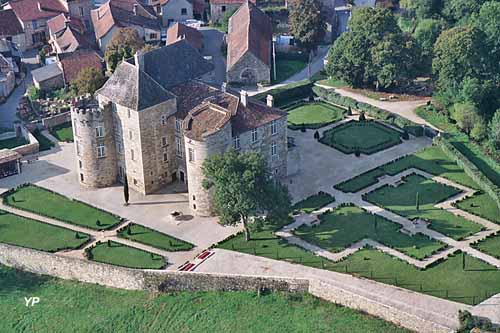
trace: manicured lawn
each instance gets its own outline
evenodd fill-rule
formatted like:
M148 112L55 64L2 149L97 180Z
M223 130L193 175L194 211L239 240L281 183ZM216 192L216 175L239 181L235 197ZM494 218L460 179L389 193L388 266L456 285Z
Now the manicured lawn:
M353 121L340 125L325 132L319 141L338 150L346 154L351 154L358 150L362 153L367 154L372 154L386 149L401 143L400 133L380 123L373 121Z
M484 218L489 220L492 222L500 224L500 211L495 203L489 195L485 193L480 193L459 202L454 205L459 208L472 214L477 215Z
M477 224L455 215L445 210L435 208L434 205L445 200L454 195L460 193L458 189L442 184L436 182L418 175L411 175L402 179L405 182L395 187L389 186L385 186L367 194L364 198L368 201L402 216L412 219L420 218L430 222L430 228L450 237L454 239L458 240L481 231L481 226ZM418 192L419 198L419 210L416 209L416 198Z
M4 195L4 203L11 206L62 221L78 225L96 230L108 229L120 222L120 218L107 212L98 209L81 202L74 200L34 185L27 185L14 190L14 192ZM96 221L100 221L100 225L97 225Z
M424 149L414 154L388 163L335 186L335 188L344 192L357 192L377 182L377 178L387 174L390 175L395 175L407 169L412 167L420 169L434 175L446 178L458 183L474 189L479 189L478 185L453 161L438 147L433 146Z
M131 268L156 269L161 269L167 264L164 258L158 255L114 242L110 242L109 247L107 242L96 245L91 251L92 256L91 260L104 263Z
M151 246L168 251L186 251L191 250L194 246L189 243L168 235L145 227L140 225L134 224L130 224L130 236L128 233L127 227L119 232L117 236L128 239Z
M51 131L51 134L60 141L65 142L72 142L73 140L73 133L72 126L70 122L63 124L53 127Z
M402 333L408 331L381 320L350 309L326 302L308 295L273 293L261 296L248 292L184 292L172 294L155 294L139 291L128 291L69 281L31 274L0 266L0 282L2 293L0 300L0 310L3 314L0 323L0 332L32 331L35 327L37 332L220 332L307 332L312 330L316 332L389 333ZM35 295L41 299L40 303L28 309L23 300L24 295Z
M28 142L23 138L25 137L16 137L12 138L3 140L0 140L0 149L10 149L27 144Z
M79 247L89 240L89 236L85 234L79 233L77 239L76 233L70 230L48 224L38 221L13 214L0 210L0 242L49 252L54 252L65 249L74 249Z
M318 84L331 87L340 88L348 86L348 84L342 80L340 79L332 78L328 78L330 79L324 79L317 82Z
M38 129L33 132L32 133L38 141L39 143L39 150L42 151L50 150L51 148L55 146L55 144L46 137L45 137Z
M309 103L303 104L288 110L288 124L290 129L299 129L303 127L310 129L316 129L327 125L342 119L345 112L345 110L323 102L315 102L313 103Z
M482 252L483 252L499 259L500 259L500 234L496 234L498 235L491 236L482 241L472 246L476 248Z
M294 211L298 210L304 213L309 214L335 201L335 198L329 194L324 192L321 192L317 194L309 197L295 204L292 208Z
M411 236L400 232L401 226L380 216L373 215L358 207L352 206L337 208L331 213L324 214L321 218L321 225L314 227L303 226L296 230L295 234L308 242L316 245L333 252L340 252L351 245L365 238L373 239L383 244L415 258L422 259L432 254L445 247L445 244L433 240L422 234Z
M303 70L307 65L307 61L299 59L284 59L280 58L278 53L276 61L276 74L277 76L273 83L278 83L286 80Z

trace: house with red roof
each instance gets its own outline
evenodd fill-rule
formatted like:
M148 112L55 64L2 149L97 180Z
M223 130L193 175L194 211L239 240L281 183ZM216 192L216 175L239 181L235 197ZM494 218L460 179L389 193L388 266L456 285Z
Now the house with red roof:
M201 32L194 28L185 25L181 23L176 23L170 27L167 31L166 40L166 46L177 42L180 40L185 40L192 46L196 49L201 52L204 46L203 41L203 36Z
M240 6L248 1L255 5L256 5L256 0L210 0L210 20L213 22L220 22L224 17L228 13L232 13L237 10Z
M0 39L4 39L13 43L18 47L23 47L25 43L25 37L24 33L23 28L20 22L12 9L8 9L6 10L0 10Z
M86 33L86 26L80 19L71 17L64 13L61 14L47 21L49 32L49 43L56 54L73 52L79 49L91 49L94 45Z
M272 24L270 18L258 8L250 2L246 2L232 15L229 21L227 41L228 45L227 50L227 65L226 74L228 83L238 83L248 85L260 83L269 83L271 79L270 73L271 69Z

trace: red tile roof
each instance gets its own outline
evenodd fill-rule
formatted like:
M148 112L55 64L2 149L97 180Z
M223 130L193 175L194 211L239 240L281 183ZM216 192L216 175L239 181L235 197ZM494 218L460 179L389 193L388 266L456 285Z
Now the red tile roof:
M77 18L72 17L68 17L68 14L62 13L52 18L47 21L47 25L51 33L55 34L64 30L67 24L74 29L76 29L81 33L85 33L85 26L81 20Z
M223 5L239 5L243 4L247 2L247 0L210 0L210 4ZM256 5L256 0L250 0L248 1L255 5Z
M46 19L54 17L62 13L67 13L67 10L59 0L17 0L9 2L9 3L16 15L20 21L26 22L39 19Z
M241 59L247 52L251 53L265 64L270 66L270 59L272 32L272 26L270 18L253 4L246 2L236 11L230 19L229 25L230 29L228 36L228 47L227 64L228 70Z
M184 39L192 46L198 50L201 50L203 47L203 36L201 32L194 28L185 25L181 23L176 23L167 30L166 41L166 45L172 44L180 40Z
M65 53L69 52L73 52L81 48L92 48L92 43L82 34L74 28L68 27L61 33L59 33L55 40L51 41L57 45L60 51L59 52Z
M23 33L23 29L18 19L13 10L7 9L9 10L4 10L0 11L0 36L12 36Z
M103 71L103 64L102 60L99 56L95 51L82 49L76 51L72 53L62 54L59 55L60 63L64 74L64 78L66 83L70 83L77 78L82 69L92 67Z

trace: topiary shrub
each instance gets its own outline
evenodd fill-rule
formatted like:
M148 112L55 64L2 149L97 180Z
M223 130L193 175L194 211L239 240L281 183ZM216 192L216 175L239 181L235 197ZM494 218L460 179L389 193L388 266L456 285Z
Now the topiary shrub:
M314 139L319 140L320 138L319 132L317 131L315 131L314 135Z
M407 131L404 131L401 136L403 138L401 139L408 140L410 139L409 134Z
M366 121L366 118L365 113L366 112L362 111L359 116L359 121Z
M306 127L304 123L302 123L301 127L300 131L301 129L301 132L305 133L306 131Z
M355 151L355 155L356 157L360 157L361 155L361 153L359 149L356 149Z

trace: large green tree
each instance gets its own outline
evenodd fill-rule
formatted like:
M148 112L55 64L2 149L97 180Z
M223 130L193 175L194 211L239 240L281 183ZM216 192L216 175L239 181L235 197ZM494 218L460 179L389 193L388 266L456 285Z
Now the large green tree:
M260 154L252 152L246 153L238 153L232 150L223 154L213 155L204 162L203 171L205 178L203 185L208 190L212 191L215 209L220 218L221 223L227 225L243 224L247 242L250 238L249 222L251 218L266 213L268 220L286 218L290 210L290 198L286 187L273 180L267 170L266 162Z
M445 0L444 3L443 13L450 21L455 22L460 22L464 23L469 21L472 16L480 11L481 7L487 0Z
M113 72L116 67L121 60L127 59L133 56L136 52L144 47L144 41L139 35L136 29L132 28L121 28L114 32L111 39L107 45L105 53L105 60L107 64L109 69Z
M500 109L498 109L493 116L489 125L488 138L489 136L489 142L492 149L494 151L498 154L498 151L500 151Z
M400 0L400 6L408 11L412 15L420 19L427 18L435 17L439 15L442 9L443 5L443 0Z
M71 87L76 95L83 95L89 93L94 95L95 91L102 87L106 80L101 70L93 67L88 67L83 69L82 69L76 79L71 82Z
M500 9L500 1L490 1L483 4L480 11L476 21L478 26L483 32L486 35L489 53L492 60L491 61L495 66L497 76L500 75ZM500 81L500 78L497 78L497 81Z
M441 20L435 19L424 19L419 22L414 31L413 35L415 39L419 44L421 49L422 59L421 65L424 72L430 72L432 64L434 45L437 39L444 28L444 24Z
M405 84L415 76L419 57L420 49L414 39L400 30L393 14L388 10L379 8L375 9L366 7L355 10L349 25L349 32L342 34L335 42L329 53L328 62L326 69L329 75L343 80L355 87L364 86L388 89Z
M478 110L473 104L469 103L458 103L454 105L453 117L457 122L460 129L469 136L473 130L482 120L479 114Z
M289 3L289 21L292 34L300 46L301 46L309 50L314 48L324 37L326 29L326 25L323 17L320 12L321 8L319 2L315 0L291 0Z

